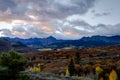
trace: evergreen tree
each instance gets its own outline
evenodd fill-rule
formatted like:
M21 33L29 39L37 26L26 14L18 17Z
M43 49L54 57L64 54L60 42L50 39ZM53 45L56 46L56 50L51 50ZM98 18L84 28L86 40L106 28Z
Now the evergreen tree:
M27 59L23 58L21 55L16 52L12 50L7 53L4 53L0 55L0 65L2 69L1 68L0 75L0 80L4 80L2 79L7 80L16 80L17 75L19 75L19 72L25 69L25 66L27 62ZM2 75L4 71L4 76L1 75L1 73Z
M76 52L74 58L75 64L80 64L80 55L77 51L77 54Z
M75 68L73 59L72 58L68 66L68 70L70 75L71 76L75 75Z

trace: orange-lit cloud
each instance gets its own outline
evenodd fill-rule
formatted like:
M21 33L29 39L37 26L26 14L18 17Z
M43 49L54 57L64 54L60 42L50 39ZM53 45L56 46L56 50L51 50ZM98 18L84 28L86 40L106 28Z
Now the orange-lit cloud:
M74 32L67 31L63 33L67 35L72 35L73 33Z
M43 30L46 31L52 31L52 29L50 27L44 26L40 28Z
M21 37L21 38L25 36L26 36L26 32L23 32L15 31L11 33L13 34L12 35Z

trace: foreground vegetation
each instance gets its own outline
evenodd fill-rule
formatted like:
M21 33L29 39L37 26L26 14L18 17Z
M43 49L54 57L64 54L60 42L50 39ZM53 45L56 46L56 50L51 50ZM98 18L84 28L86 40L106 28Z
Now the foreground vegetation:
M28 80L23 78L29 78L29 77L24 75L20 75L19 72L25 70L25 66L27 63L27 59L23 58L20 54L12 50L7 53L2 53L0 56L0 80Z
M72 50L54 51L45 51L32 54L30 53L22 54L22 55L12 50L7 53L4 53L0 54L0 80L119 80L120 78L120 46L115 46L113 47L109 47L93 48L77 50Z
M71 76L85 77L83 78L87 77L93 80L119 80L120 78L120 59L120 45L116 46L110 47L112 46L104 47L92 48L77 50L70 50L52 51L46 51L35 53L34 55L32 54L28 54L24 55L29 61L29 65L28 70L33 71L40 73L53 73L57 75L64 76ZM40 66L37 65L39 64Z

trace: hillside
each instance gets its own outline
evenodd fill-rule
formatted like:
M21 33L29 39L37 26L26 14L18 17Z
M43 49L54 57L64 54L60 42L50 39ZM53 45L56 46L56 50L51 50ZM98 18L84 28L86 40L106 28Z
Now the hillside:
M18 52L23 53L33 51L35 51L35 49L30 48L23 44L24 43L18 42L12 42L7 40L3 38L0 38L0 53L3 52L7 52L12 49Z
M42 71L45 72L52 72L57 73L55 72L59 73L62 69L64 72L66 68L69 63L69 62L72 57L73 59L76 52L78 52L79 53L81 58L80 62L82 66L80 67L83 67L87 65L95 65L91 67L94 67L94 69L97 63L97 65L104 64L103 66L107 64L116 65L116 64L120 65L120 64L118 64L120 60L120 45L115 45L113 46L100 47L92 48L84 49L76 50L78 49L74 50L68 50L52 51L47 51L39 52L32 54L33 53L24 54L24 57L28 58L30 61L30 63L31 65L40 63L43 67Z

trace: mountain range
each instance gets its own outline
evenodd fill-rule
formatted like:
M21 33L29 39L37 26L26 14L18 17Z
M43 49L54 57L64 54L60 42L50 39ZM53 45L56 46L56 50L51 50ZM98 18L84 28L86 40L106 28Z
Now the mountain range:
M14 50L21 53L24 53L32 51L37 51L34 49L29 47L18 41L19 42L14 42L10 41L5 38L0 38L0 53L4 52L8 52L10 50Z
M38 48L36 49L41 48L48 48L57 49L67 47L73 46L77 48L79 47L86 48L93 47L106 46L120 44L120 37L119 35L115 36L108 36L110 37L105 36L101 36L97 35L97 36L88 37L84 37L80 39L76 40L65 40L57 39L51 36L46 38L32 38L26 39L14 38L4 37L0 38L1 39L7 41L11 43L18 43L24 45L24 48L26 45L26 47L34 49L33 48L35 49ZM2 44L1 41L0 44Z

